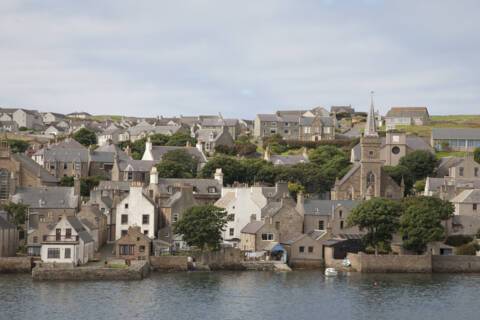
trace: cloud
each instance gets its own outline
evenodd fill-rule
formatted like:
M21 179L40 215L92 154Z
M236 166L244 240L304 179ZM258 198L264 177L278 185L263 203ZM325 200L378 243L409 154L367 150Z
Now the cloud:
M258 113L271 112L278 108L324 106L350 104L361 109L368 104L370 90L376 91L378 107L384 112L392 105L428 105L432 114L472 112L480 100L480 82L478 57L480 45L476 39L480 24L475 15L480 6L477 1L462 1L462 6L450 1L352 1L296 1L292 0L234 1L61 1L22 2L6 0L0 3L0 105L29 107L60 112L83 110L98 114L122 114L142 116L216 113L221 112L226 116L252 118Z

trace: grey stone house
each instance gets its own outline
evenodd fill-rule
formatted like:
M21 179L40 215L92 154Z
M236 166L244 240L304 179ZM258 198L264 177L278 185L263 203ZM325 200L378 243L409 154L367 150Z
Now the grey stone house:
M429 123L430 119L427 107L392 107L387 113L385 117L385 124L387 130L394 129L399 125L425 125Z
M432 128L431 139L431 144L435 149L440 151L444 150L449 151L465 151L472 152L475 148L480 147L480 129L476 128Z

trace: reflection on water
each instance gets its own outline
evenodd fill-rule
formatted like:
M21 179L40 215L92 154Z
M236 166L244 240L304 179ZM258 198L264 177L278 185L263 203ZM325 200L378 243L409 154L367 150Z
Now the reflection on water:
M343 319L423 319L479 319L480 309L477 296L480 285L480 275L384 274L367 275L354 273L336 278L325 278L321 271L297 271L288 273L255 272L181 273L152 274L150 278L139 282L33 282L28 275L0 275L0 319L31 319L40 320L71 319L217 319L310 319Z

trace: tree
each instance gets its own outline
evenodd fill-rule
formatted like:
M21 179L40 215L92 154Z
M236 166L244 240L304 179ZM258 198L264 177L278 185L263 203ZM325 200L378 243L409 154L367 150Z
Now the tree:
M408 168L413 177L414 181L420 180L425 178L429 176L434 173L437 164L437 160L433 154L427 151L421 150L417 150L406 155L400 159L399 164Z
M25 141L22 140L10 139L8 141L9 146L12 153L24 153L28 148L29 147L29 143Z
M375 250L375 254L378 254L378 250L380 247L389 248L392 235L398 230L399 224L399 218L402 212L402 207L400 203L392 200L380 198L374 198L362 203L353 209L347 220L347 225L352 226L356 226L367 231L367 233L363 238L365 245L373 247Z
M474 160L478 163L480 163L480 147L478 147L474 149Z
M224 176L224 184L229 185L233 184L235 182L243 182L245 173L244 168L239 160L235 158L223 155L219 155L209 160L207 164L201 169L200 176L203 178L213 178L216 168L221 168L223 172Z
M91 176L87 177L82 177L80 180L80 195L84 197L88 197L90 196L90 192L94 187L98 186L101 180L105 180L105 177L99 176ZM75 186L74 185L74 177L72 176L65 176L60 179L60 186L71 187Z
M423 196L419 197L406 198L403 203L404 207L404 212L400 220L400 231L404 239L403 244L403 248L420 253L424 251L428 243L434 241L439 241L445 239L445 229L442 222L448 219L453 215L454 209L453 204L448 201L433 197L428 197Z
M186 210L178 221L173 225L175 234L182 235L185 242L190 246L194 246L200 248L201 250L208 249L218 249L222 240L222 233L225 229L228 220L226 211L222 208L211 205L201 205L192 207Z
M72 176L65 176L60 179L60 186L69 187L73 187L74 185L74 177Z
M403 179L405 186L405 195L410 194L411 191L415 180L410 170L410 169L403 165L398 165L396 166L384 166L383 168L385 173L387 173L396 183L400 185L402 180Z
M190 142L190 145L195 146L196 142L195 138L191 137L188 133L182 132L177 132L170 136L168 142L165 144L168 146L186 146L188 141L189 144Z
M6 211L10 216L13 220L13 223L18 226L25 224L27 216L28 210L28 206L24 204L18 203L9 202L2 205L2 209Z
M97 143L97 138L95 132L87 128L81 128L81 129L74 133L73 135L73 139L74 139L78 142L87 147L91 145L93 145Z
M184 150L179 149L170 151L163 155L162 160L157 166L157 170L160 177L165 178L192 178L196 176L198 163L198 159L190 154Z

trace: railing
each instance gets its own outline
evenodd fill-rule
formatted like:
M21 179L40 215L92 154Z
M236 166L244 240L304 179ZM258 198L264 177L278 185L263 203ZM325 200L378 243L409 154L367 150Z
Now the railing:
M68 237L64 235L44 235L43 238L43 242L78 242L79 240L79 236L73 236L73 235Z

